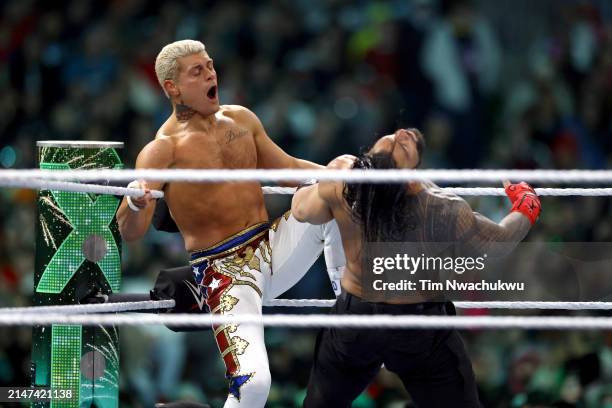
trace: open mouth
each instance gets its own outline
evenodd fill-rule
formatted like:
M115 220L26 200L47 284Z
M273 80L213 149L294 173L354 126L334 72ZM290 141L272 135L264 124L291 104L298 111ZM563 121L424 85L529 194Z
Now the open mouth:
M217 98L217 86L212 86L206 94L208 98L212 100Z

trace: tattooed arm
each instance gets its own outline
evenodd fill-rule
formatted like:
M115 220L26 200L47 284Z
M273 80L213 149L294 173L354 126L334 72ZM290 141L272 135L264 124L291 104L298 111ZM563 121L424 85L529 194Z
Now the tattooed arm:
M531 228L531 224L528 218L517 212L511 212L498 223L493 221L479 213L473 211L467 202L461 200L456 202L455 207L456 214L455 223L455 234L456 239L460 244L461 252L466 255L477 253L478 254L486 253L490 256L501 257L505 256L512 252L518 243L523 240Z

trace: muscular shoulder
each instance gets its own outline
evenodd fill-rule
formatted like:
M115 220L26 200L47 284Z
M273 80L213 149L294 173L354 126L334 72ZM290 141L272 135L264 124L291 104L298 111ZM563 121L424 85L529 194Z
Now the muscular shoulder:
M448 202L449 205L453 205L462 206L464 205L469 206L465 200L461 197L451 192L446 191L433 183L424 182L420 184L424 187L426 194L430 196L431 199L441 202Z
M330 162L327 167L329 169L351 169L353 166L354 162L356 158L355 156L347 154L345 154L337 157L331 161Z
M171 166L174 157L175 143L174 139L170 136L167 136L162 134L158 134L155 139L147 144L141 151L138 156L136 164L136 168L166 168Z
M455 194L446 192L437 187L436 190L428 190L430 200L426 208L434 212L429 215L441 218L441 224L451 225L455 234L461 235L460 231L466 230L472 227L474 220L474 211L468 202L461 197Z
M239 105L223 105L219 108L224 114L231 115L241 114L248 113L253 113L249 109L243 106Z
M247 108L240 105L223 105L221 108L221 113L235 121L237 124L248 127L256 126L260 124L259 119L256 114Z

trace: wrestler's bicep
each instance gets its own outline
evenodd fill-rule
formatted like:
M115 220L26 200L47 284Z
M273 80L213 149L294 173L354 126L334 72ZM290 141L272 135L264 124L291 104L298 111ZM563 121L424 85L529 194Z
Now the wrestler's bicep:
M490 247L492 242L498 242L503 234L499 225L478 213L473 211L469 204L463 200L454 204L455 210L454 237L464 256L473 255Z
M456 220L456 232L457 240L463 248L464 251L474 253L486 252L492 256L503 256L513 250L515 246L524 236L521 230L517 230L513 225L506 225L505 220L500 223L497 223L481 214L473 211L466 202L459 210Z
M332 181L324 181L319 183L318 190L319 195L321 199L325 201L330 207L336 205L341 201L342 197L342 182Z
M257 160L258 168L265 168L269 169L280 168L293 168L294 166L295 159L278 146L266 133L262 126L258 132L254 135L257 153Z
M322 224L328 222L333 218L331 210L328 204L319 194L319 184L314 184L314 185L300 189L293 195L291 211L295 219L301 222L307 222L313 224Z
M255 144L257 159L257 167L269 169L278 168L290 168L295 167L295 158L288 154L281 148L268 136L262 123L255 113L244 107L238 107L235 111L238 122L243 126L251 130Z

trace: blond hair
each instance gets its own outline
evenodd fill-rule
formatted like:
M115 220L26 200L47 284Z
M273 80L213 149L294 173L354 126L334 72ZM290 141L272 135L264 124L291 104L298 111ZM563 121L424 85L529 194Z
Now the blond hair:
M203 43L199 41L186 39L174 42L164 46L157 56L155 63L155 70L158 81L164 92L169 99L169 96L164 88L163 84L165 80L172 80L176 79L178 68L177 60L182 57L205 52L205 47Z

